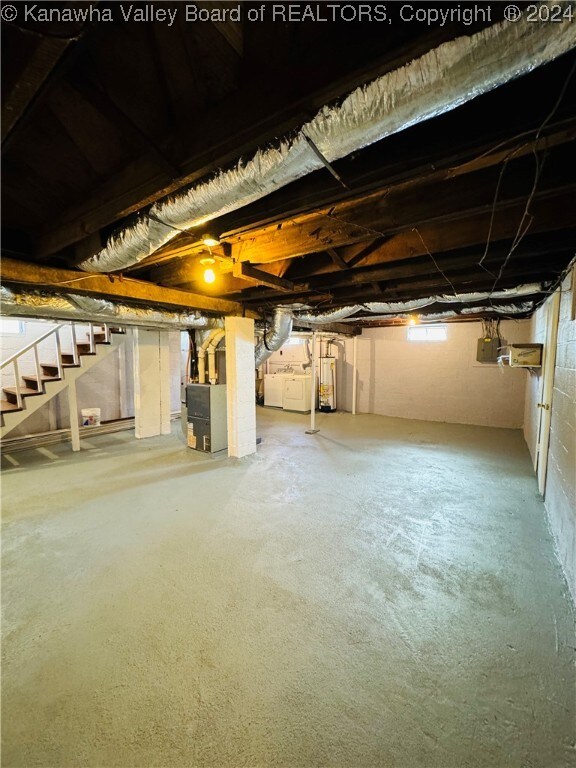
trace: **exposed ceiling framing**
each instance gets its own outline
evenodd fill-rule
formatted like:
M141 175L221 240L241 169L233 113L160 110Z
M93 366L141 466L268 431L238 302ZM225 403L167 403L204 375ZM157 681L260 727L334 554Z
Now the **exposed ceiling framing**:
M322 310L371 301L405 301L430 295L503 289L529 282L540 286L529 299L537 305L575 255L576 241L576 83L574 51L444 115L416 125L333 163L336 177L323 168L243 208L212 221L208 227L221 241L211 250L218 278L212 287L203 282L200 260L208 255L199 231L180 232L171 242L119 276L85 275L75 266L102 245L108 237L157 200L234 163L310 120L319 108L449 40L474 33L484 25L449 24L435 29L417 24L385 28L365 23L342 24L218 22L190 24L180 12L173 27L125 22L66 25L54 23L3 24L3 283L59 291L67 289L149 305L258 316L279 304L305 305ZM365 326L393 321L360 315L356 320ZM197 3L198 7L225 8L227 3ZM434 305L421 313L441 311Z

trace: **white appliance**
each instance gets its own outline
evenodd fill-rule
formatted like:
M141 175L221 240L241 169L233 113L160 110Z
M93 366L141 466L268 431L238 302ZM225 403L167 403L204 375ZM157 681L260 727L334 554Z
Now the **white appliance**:
M319 375L319 411L332 412L336 410L336 358L327 356L320 358Z
M283 387L283 399L282 406L284 410L303 412L310 412L311 396L311 375L293 375L284 378Z
M292 374L282 373L264 374L264 405L267 406L281 408L283 407L283 393L284 381L288 378L292 376Z

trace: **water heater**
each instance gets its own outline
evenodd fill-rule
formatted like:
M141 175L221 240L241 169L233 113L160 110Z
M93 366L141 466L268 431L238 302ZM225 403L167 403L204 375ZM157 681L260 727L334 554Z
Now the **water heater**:
M319 410L325 412L332 412L336 410L336 357L319 357Z

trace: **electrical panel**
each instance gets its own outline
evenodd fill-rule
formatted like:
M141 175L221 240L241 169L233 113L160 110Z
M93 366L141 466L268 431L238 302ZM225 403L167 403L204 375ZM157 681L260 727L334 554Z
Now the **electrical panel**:
M492 338L484 337L477 340L477 361L481 363L497 363L499 351L499 349L501 342L499 338Z

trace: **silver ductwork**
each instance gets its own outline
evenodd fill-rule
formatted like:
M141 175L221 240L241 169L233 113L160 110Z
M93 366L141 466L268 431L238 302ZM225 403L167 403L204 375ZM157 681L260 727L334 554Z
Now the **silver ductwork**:
M460 312L461 315L466 315L480 313L494 313L503 315L518 314L530 312L534 309L535 304L531 301L515 305L510 305L486 306L463 308Z
M523 302L522 304L516 305L485 306L465 308L459 311L449 311L427 314L420 317L420 322L424 324L452 319L456 319L475 314L484 313L505 317L512 315L530 312L535 308L535 302ZM413 317L410 313L399 313L391 315L389 314L369 316L354 319L355 322L361 321L370 323L381 320L392 321L398 320L403 321L407 320Z
M275 147L258 150L250 160L238 162L235 167L189 189L185 192L156 203L136 225L126 228L110 240L104 248L77 266L88 272L111 272L121 270L139 262L172 239L182 230L198 226L253 202L323 166L322 161L311 146L309 140L325 160L332 162L406 128L451 110L558 57L576 45L576 25L565 19L557 23L529 23L525 16L517 23L501 22L475 34L449 41L400 68L390 72L355 90L337 106L324 108L292 138L283 140Z
M362 305L353 305L330 311L318 313L310 312L297 312L296 319L303 322L318 325L326 324L340 321L345 319L362 309Z
M472 303L478 301L510 298L536 294L544 290L541 283L523 284L516 287L492 292L457 293L432 296L414 300L394 302L371 302L344 307L330 312L319 313L305 312L297 312L296 319L308 323L318 325L339 321L346 322L353 322L358 319L351 316L360 311L383 315L398 315L398 313L406 313L439 303Z
M207 317L197 312L174 312L166 310L133 307L103 299L72 294L65 295L53 295L38 291L15 291L5 286L0 286L1 313L5 315L38 318L62 319L91 322L116 323L121 326L132 325L170 330L183 329L210 329L223 327L223 319Z
M278 350L288 339L292 330L293 318L293 313L289 308L283 307L279 307L275 309L271 327L256 344L255 355L255 367L257 368L270 357L273 352Z

